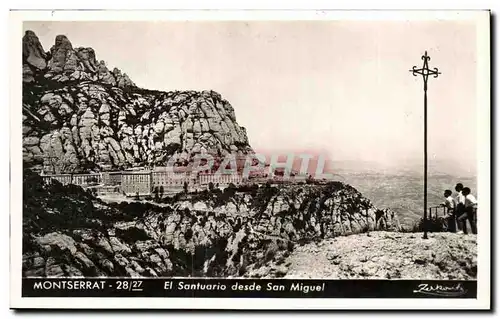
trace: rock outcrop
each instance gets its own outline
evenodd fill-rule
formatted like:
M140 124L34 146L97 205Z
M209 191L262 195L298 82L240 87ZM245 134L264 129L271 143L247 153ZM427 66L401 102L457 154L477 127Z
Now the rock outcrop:
M27 31L23 39L23 158L26 163L53 173L80 172L90 170L127 168L132 166L165 165L168 158L175 155L188 160L195 154L206 152L223 155L230 153L241 155L252 153L245 130L237 124L233 107L215 91L182 91L162 92L138 88L127 75L116 68L110 71L103 60L98 62L93 48L74 48L66 36L62 35L57 36L54 45L49 52L45 52L34 32Z
M23 38L23 82L35 82L34 74L44 70L47 66L46 55L40 42L38 38L35 33L31 31L27 31Z
M281 277L286 274L283 263L298 244L345 235L377 230L399 230L399 224L393 212L378 210L356 190L342 183L332 183L325 185L290 185L278 189L273 186L229 188L222 192L218 190L179 195L152 203L141 202L105 203L75 185L64 186L56 182L45 186L38 175L26 170L24 175L23 204L23 275L28 276L242 276L258 277L267 276Z

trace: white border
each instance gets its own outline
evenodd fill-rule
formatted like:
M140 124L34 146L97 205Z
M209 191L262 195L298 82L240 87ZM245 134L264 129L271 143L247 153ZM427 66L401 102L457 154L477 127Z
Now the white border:
M117 308L142 309L146 308L167 309L263 309L458 309L488 309L490 305L490 197L490 60L489 11L315 11L263 11L259 10L245 11L241 10L235 11L208 10L202 11L174 11L14 11L10 13L9 49L10 103L10 123L21 123L20 105L22 105L21 84L21 54L22 22L27 20L94 21L199 20L386 20L469 20L477 22L478 54L477 68L478 76L477 90L478 152L478 196L481 200L480 212L481 220L478 225L478 296L477 300L461 299L329 299L256 299L238 298L232 299L200 298L21 298L22 232L22 181L21 125L12 124L10 140L11 164L11 177L10 210L11 214L10 285L10 307L15 308Z

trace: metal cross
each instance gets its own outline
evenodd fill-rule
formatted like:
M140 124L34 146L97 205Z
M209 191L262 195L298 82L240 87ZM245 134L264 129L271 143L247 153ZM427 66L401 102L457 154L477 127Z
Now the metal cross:
M419 74L423 76L424 84L424 91L427 91L427 86L428 76L433 74L434 78L437 78L440 73L441 75L441 71L439 73L437 68L432 69L434 70L429 69L428 64L428 60L429 62L430 58L427 54L427 51L425 51L424 55L420 58L424 61L423 66L421 69L416 69L416 66L413 66L412 70L409 71L412 72L415 77Z
M422 68L418 69L415 65L410 72L415 76L422 75L424 82L424 220L423 224L424 232L423 238L427 240L427 231L428 227L427 216L427 163L427 102L427 82L429 76L434 76L436 79L440 73L437 68L429 69L428 64L430 58L425 50L425 54L421 57L424 62Z

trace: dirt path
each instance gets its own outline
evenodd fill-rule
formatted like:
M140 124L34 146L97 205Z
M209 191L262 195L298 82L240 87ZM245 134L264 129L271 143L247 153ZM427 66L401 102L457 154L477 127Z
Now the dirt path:
M361 234L335 238L323 241L317 244L313 243L297 247L287 260L289 264L286 278L328 278L337 279L360 278L370 278L393 279L400 278L409 279L413 278L426 279L475 279L477 274L477 247L475 235L462 235L447 233L441 233L429 234L429 239L424 240L421 233L372 232L368 234Z

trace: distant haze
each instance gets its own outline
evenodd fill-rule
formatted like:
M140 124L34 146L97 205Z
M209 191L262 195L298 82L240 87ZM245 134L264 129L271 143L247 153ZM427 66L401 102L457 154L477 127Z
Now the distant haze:
M216 90L233 105L238 123L246 128L252 148L266 152L310 150L315 153L326 153L332 162L355 163L361 168L366 164L393 169L422 166L423 149L423 85L421 77L414 77L409 71L413 65L422 66L421 56L426 49L431 57L430 67L438 67L442 73L437 79L429 78L429 158L431 167L457 174L476 174L476 29L472 22L460 21L409 22L405 21L377 22L352 21L240 22L208 22L30 22L24 24L24 30L33 30L39 37L45 50L49 50L58 34L65 34L75 47L93 47L98 59L106 61L109 68L118 67L140 87L163 90Z

